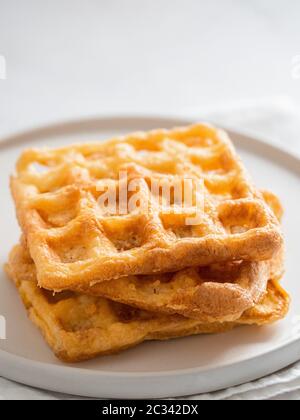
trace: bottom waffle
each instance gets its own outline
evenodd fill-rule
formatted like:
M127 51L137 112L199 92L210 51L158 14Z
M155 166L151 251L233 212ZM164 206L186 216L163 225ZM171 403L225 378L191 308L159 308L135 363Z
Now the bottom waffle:
M93 358L100 355L113 354L147 340L161 340L198 334L207 334L224 332L241 325L261 325L268 324L278 321L286 315L289 305L289 297L276 281L269 281L267 293L259 304L246 311L239 320L234 322L214 323L203 323L177 315L163 315L135 308L100 297L90 296L74 292L64 292L54 295L50 292L38 288L36 281L25 281L16 277L14 268L11 263L6 266L7 273L14 281L21 297L28 311L30 319L39 327L48 343L57 357L66 362L76 362Z

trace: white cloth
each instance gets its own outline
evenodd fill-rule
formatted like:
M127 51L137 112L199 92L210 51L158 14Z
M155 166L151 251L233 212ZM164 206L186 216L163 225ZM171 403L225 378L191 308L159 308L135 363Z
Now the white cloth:
M300 112L293 105L289 98L281 97L271 99L255 101L249 101L231 106L225 106L208 113L201 110L185 110L184 114L191 115L198 119L203 116L210 120L225 126L265 137L269 141L280 145L300 155ZM277 373L256 381L214 393L193 396L186 399L237 400L251 400L276 399L300 399L300 362ZM32 388L0 378L0 399L48 399L52 400L61 399L70 399L78 398Z

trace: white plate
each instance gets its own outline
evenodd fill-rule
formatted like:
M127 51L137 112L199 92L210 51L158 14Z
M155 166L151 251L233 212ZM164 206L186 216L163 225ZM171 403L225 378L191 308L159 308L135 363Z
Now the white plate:
M74 366L64 365L54 357L36 328L28 319L14 287L1 271L0 292L0 314L6 318L7 330L7 340L0 340L0 375L16 381L40 388L83 396L111 398L143 398L180 396L213 391L253 380L285 367L300 358L300 277L299 266L300 210L299 190L300 184L300 160L264 142L236 133L230 133L259 187L271 189L281 197L286 210L284 225L287 242L287 272L283 284L292 295L293 300L289 316L283 321L271 327L245 327L221 335L192 337L163 342L149 342L115 356L100 358ZM190 122L169 118L106 118L62 124L33 131L4 140L0 145L1 191L1 209L0 228L2 244L0 254L2 266L12 245L18 241L19 233L8 188L8 176L12 173L17 156L25 146L55 146L81 140L99 139L135 130L182 125Z

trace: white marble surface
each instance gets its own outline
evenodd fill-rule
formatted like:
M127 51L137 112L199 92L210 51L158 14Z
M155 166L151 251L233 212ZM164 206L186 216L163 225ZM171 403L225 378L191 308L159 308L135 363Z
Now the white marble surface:
M290 97L296 105L300 103L300 78L292 78L292 59L300 54L300 2L296 0L206 0L91 0L84 2L77 0L54 0L46 2L35 0L0 0L0 54L6 58L7 78L2 81L0 72L0 138L17 131L47 122L100 114L145 112L201 115L228 103L244 103L244 99L280 96ZM263 119L254 111L256 100L246 107L240 117L236 116L237 107L224 114L214 114L215 118L237 126L253 128L300 152L298 137L298 126L294 124L296 112L290 100L280 100ZM60 398L0 379L0 398ZM286 133L279 121L284 121L291 131L290 144L286 144ZM300 393L294 387L291 397L300 399Z

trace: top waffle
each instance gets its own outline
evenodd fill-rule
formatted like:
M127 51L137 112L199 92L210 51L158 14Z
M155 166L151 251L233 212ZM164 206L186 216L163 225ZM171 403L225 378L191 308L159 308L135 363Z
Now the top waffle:
M227 135L223 132L208 126L199 124L194 126L167 131L163 130L134 134L102 143L76 145L54 150L29 150L24 152L18 162L16 176L12 178L11 184L19 221L26 238L28 248L36 266L39 285L45 289L60 290L79 286L87 287L98 282L130 275L173 271L190 266L202 266L217 262L240 260L270 260L281 247L282 238L278 221L252 184ZM115 208L99 206L99 201L112 185L119 194L123 185L134 179L138 196L136 210L124 212L120 208L134 199L132 190L123 202L119 195ZM156 196L150 187L152 181L157 180L183 186L183 191L188 188L185 183L186 178L192 182L191 201L188 207L179 206L174 193L166 200L160 187ZM127 174L127 179L119 178L120 171ZM192 217L197 221L190 225L186 219Z

